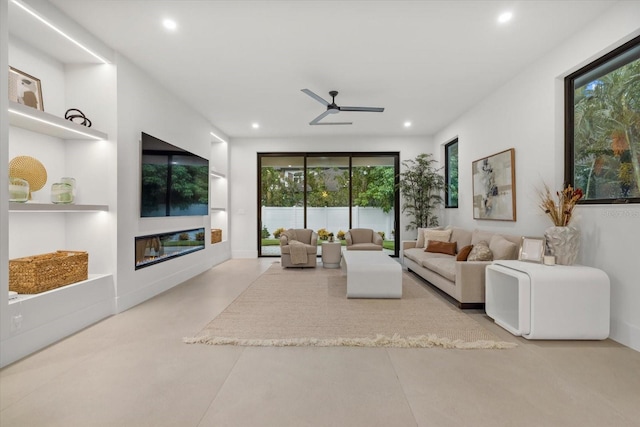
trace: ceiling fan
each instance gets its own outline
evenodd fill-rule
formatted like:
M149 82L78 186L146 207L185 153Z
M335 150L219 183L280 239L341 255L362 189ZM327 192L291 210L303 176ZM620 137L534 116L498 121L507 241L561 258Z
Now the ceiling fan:
M314 119L308 124L313 125L351 125L353 122L329 122L319 123L323 118L330 114L335 114L342 111L355 112L383 112L385 108L375 107L345 107L336 105L335 98L338 94L338 91L330 91L329 94L332 98L332 102L330 103L315 93L308 89L302 89L301 91L305 93L325 106L326 106L327 110Z

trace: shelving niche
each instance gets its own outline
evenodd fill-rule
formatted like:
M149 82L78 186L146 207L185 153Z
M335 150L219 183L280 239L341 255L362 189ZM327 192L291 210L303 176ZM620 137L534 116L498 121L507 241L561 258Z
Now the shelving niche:
M41 82L45 112L9 100L7 111L1 112L9 125L8 158L23 155L35 157L43 163L47 171L47 183L26 203L8 203L8 258L1 261L63 249L88 251L89 255L89 279L84 281L35 295L21 296L2 308L2 320L11 326L3 329L0 363L4 366L114 313L115 228L116 172L116 65L98 62L83 51L70 55L61 52L76 47L16 6L9 4L9 21L21 24L9 26L9 44L0 47L8 56L10 65L39 78ZM88 33L82 33L76 24L48 3L41 5L34 3L27 4L35 13L62 30L67 29L85 45L96 46L96 39ZM50 203L50 186L64 176L75 177L78 187L75 205L58 205ZM92 120L94 127L89 128L64 119L64 111L70 108L79 108ZM0 291L6 293L9 285L3 284ZM111 51L102 44L101 53Z
M211 229L222 229L222 242L215 245L216 247L220 247L221 252L226 252L228 243L228 216L227 212L228 204L228 182L227 177L228 155L228 146L226 142L213 140L210 161L210 193Z

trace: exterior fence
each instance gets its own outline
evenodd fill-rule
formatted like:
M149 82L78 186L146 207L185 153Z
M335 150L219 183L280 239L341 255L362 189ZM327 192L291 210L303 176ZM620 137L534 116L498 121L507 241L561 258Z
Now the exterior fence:
M341 230L345 232L349 230L349 207L307 207L307 227L316 231L323 228L335 235ZM352 210L352 228L370 228L377 232L385 232L385 239L389 240L393 239L394 219L394 209L385 214L380 208L354 206ZM262 226L266 228L273 237L273 232L279 228L304 228L304 207L266 207L262 206Z

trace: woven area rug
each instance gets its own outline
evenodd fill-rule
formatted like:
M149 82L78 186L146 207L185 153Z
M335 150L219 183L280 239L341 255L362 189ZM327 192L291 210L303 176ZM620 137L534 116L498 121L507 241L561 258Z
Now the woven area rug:
M403 272L403 299L346 299L346 276L338 269L282 269L279 263L273 265L255 281L234 301L196 336L183 339L188 344L201 343L215 345L265 346L341 346L426 348L435 347L465 349L500 349L516 347L514 343L502 342L473 319L449 303L443 301L429 291L407 272Z

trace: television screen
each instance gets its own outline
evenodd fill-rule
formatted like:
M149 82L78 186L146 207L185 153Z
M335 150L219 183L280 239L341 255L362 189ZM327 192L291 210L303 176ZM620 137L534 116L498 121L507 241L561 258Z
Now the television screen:
M209 164L208 160L147 134L143 132L141 139L142 148L141 161L141 217L148 217L208 215L208 206Z

